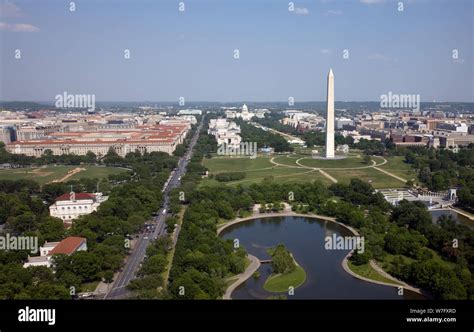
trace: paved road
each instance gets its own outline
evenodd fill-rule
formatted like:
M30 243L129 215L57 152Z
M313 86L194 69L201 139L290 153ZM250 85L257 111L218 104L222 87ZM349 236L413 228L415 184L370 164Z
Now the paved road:
M146 253L146 249L150 242L166 234L166 226L165 221L168 216L169 194L171 190L179 186L181 178L186 172L187 165L192 156L192 151L197 141L203 122L201 122L196 131L185 155L179 159L177 168L172 172L169 180L165 185L163 191L163 204L151 222L154 227L152 233L144 233L140 234L131 253L128 257L124 266L114 283L113 288L103 297L107 299L125 298L129 293L126 287L136 276L136 274L143 260Z

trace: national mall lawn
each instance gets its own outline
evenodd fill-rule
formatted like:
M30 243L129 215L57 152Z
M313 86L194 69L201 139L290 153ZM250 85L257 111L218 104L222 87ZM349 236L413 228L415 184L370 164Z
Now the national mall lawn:
M210 159L204 159L203 164L209 171L209 176L202 181L200 186L214 186L220 183L214 178L216 174L232 172L245 173L245 178L233 181L225 182L226 185L234 186L239 185L246 186L264 181L272 181L276 183L303 183L317 180L327 185L337 182L349 183L351 178L358 178L369 183L376 189L389 188L403 188L408 180L414 179L416 175L409 165L403 162L403 157L396 156L384 157L372 156L370 163L364 162L362 151L351 151L346 159L334 160L328 160L312 159L310 154L302 151L296 153L267 155L259 154L254 160L247 156L214 156Z

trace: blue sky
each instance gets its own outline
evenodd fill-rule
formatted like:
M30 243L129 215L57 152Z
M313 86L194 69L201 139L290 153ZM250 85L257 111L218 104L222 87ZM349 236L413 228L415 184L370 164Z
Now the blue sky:
M182 0L185 4L185 12L178 11L179 1L161 0L76 0L76 12L69 12L69 1L49 0L0 0L0 100L22 100L53 101L55 95L63 92L96 94L96 101L176 101L182 96L188 101L285 101L292 96L297 102L325 100L327 71L332 67L335 75L336 101L379 100L380 95L388 92L420 94L422 101L474 101L473 30L474 2L470 0L404 0L404 12L397 11L398 0L328 0L294 1L295 11L288 11L288 0ZM124 49L130 49L131 59L124 59ZM234 49L239 49L241 59L234 59ZM14 59L16 49L21 50L21 59ZM343 59L343 49L349 50L349 59ZM458 59L452 59L453 48L458 50Z

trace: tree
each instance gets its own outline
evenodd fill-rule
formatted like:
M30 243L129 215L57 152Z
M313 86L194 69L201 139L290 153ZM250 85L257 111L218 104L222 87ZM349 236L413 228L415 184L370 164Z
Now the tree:
M101 266L98 256L91 252L82 251L78 251L70 256L72 268L72 272L81 277L84 282L92 281L98 279L98 273L100 272Z
M177 145L175 150L173 151L173 155L179 157L183 157L186 152L186 148L182 144L178 144L180 145Z
M275 248L270 251L272 258L272 263L273 273L280 274L290 273L296 269L296 265L291 255L284 245L280 243Z
M371 162L372 160L370 155L364 155L363 159L363 163L367 165L371 164Z
M106 270L103 274L103 279L105 283L110 284L113 282L114 278L114 272L111 270Z
M390 220L396 223L400 226L407 226L413 229L423 232L432 224L431 216L426 207L422 202L410 202L406 200L402 200L393 210Z
M150 257L143 263L142 267L138 273L140 276L152 274L158 274L162 273L165 269L167 262L167 260L165 256L161 254L157 254L151 257Z
M173 217L168 217L165 222L166 224L166 229L168 233L172 233L173 232L175 228L175 224L179 223L178 222L177 218Z
M63 223L61 219L51 217L47 217L46 220L42 221L39 225L38 229L41 235L42 240L47 241L60 241L64 236L65 231Z
M350 261L355 265L361 265L369 263L369 262L372 257L371 253L369 251L365 250L364 253L359 253L356 251L354 252L350 258Z
M97 157L96 154L91 151L88 151L85 156L88 163L95 163L97 161Z

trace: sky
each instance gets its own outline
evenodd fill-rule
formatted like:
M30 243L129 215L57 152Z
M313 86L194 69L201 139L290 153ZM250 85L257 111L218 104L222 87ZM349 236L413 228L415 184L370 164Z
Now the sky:
M335 76L335 100L340 101L379 101L382 94L419 94L422 101L474 102L474 28L474 0L329 0L293 1L293 9L290 1L270 0L182 0L185 11L179 11L180 1L168 0L75 0L75 11L70 11L70 0L0 0L0 101L54 101L55 96L64 92L71 94L94 94L97 101L178 101L181 96L186 101L212 101L227 102L250 101L287 101L291 96L296 102L326 100L326 75L331 67ZM125 50L130 50L130 59L125 58ZM399 2L403 2L403 11L398 10ZM348 50L348 58L343 58L344 50Z

